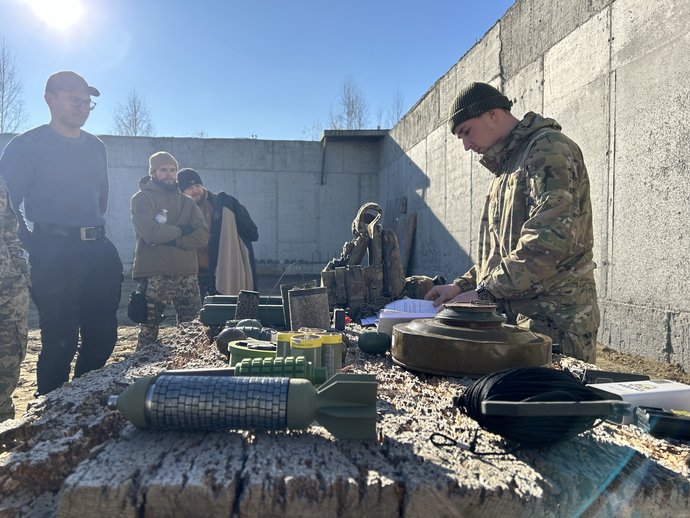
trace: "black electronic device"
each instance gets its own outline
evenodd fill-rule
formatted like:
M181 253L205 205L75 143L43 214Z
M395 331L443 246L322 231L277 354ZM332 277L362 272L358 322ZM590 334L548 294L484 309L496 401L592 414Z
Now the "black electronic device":
M670 438L685 440L690 439L690 417L681 415L655 407L637 406L635 413L635 424L655 437Z
M633 373L592 369L587 368L583 369L572 368L567 370L585 385L599 383L613 383L629 381L635 381L650 380L650 376L646 375Z

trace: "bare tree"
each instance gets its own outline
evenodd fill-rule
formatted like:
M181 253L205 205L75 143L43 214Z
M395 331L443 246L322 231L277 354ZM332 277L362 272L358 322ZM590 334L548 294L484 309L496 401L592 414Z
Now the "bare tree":
M316 141L321 140L323 132L323 125L320 120L316 120L312 123L311 128L304 128L302 132L302 139L310 141Z
M360 129L365 128L368 123L368 106L364 96L352 77L348 76L343 82L339 104L340 111L336 113L330 112L330 126L334 129Z
M23 86L18 76L15 59L12 51L3 36L0 40L0 133L16 133L23 125L27 119L27 114L24 109L24 103L22 98Z
M399 89L398 89L394 95L390 106L388 112L387 121L387 125L390 129L397 124L405 114L405 100L403 95Z
M114 131L116 135L129 136L154 136L154 131L148 111L142 98L135 89L128 94L127 103L123 105L118 103L114 111Z
M377 125L379 129L384 125L384 114L385 116L385 124L387 128L393 128L401 119L405 113L405 101L403 96L399 89L398 89L394 95L388 108L384 108L381 104L377 109L376 115Z
M376 110L376 125L377 129L381 129L384 123L383 124L384 112L385 112L384 108L380 105L379 105Z

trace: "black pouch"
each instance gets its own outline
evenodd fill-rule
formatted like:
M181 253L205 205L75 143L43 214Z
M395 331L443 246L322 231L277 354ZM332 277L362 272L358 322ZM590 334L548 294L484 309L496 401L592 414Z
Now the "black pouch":
M127 309L127 314L130 320L136 323L142 324L147 322L148 318L148 307L145 294L146 288L146 279L139 284L136 290L131 292Z

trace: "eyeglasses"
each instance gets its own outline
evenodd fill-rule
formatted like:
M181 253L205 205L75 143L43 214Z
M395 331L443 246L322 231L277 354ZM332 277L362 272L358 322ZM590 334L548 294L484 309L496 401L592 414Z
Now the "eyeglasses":
M90 100L85 100L75 96L73 96L68 99L74 108L79 108L83 105L87 107L91 112L96 106L98 104Z

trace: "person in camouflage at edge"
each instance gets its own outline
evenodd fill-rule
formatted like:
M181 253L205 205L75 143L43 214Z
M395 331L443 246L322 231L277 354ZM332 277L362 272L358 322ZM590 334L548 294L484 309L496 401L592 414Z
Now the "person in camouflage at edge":
M15 418L15 410L11 396L17 385L19 379L20 367L26 352L28 328L29 284L27 263L23 253L18 235L18 221L11 204L4 178L0 176L0 348L0 422Z
M520 121L509 112L513 102L487 83L472 83L458 94L451 106L448 120L451 133L463 140L464 148L482 155L481 163L494 174L483 209L479 232L477 262L469 271L448 285L433 287L425 297L437 306L445 302L464 302L480 299L494 301L507 316L509 322L549 336L559 345L562 353L590 362L596 361L596 337L600 319L594 277L592 216L589 181L581 151L575 143L561 132L558 122L530 112Z

